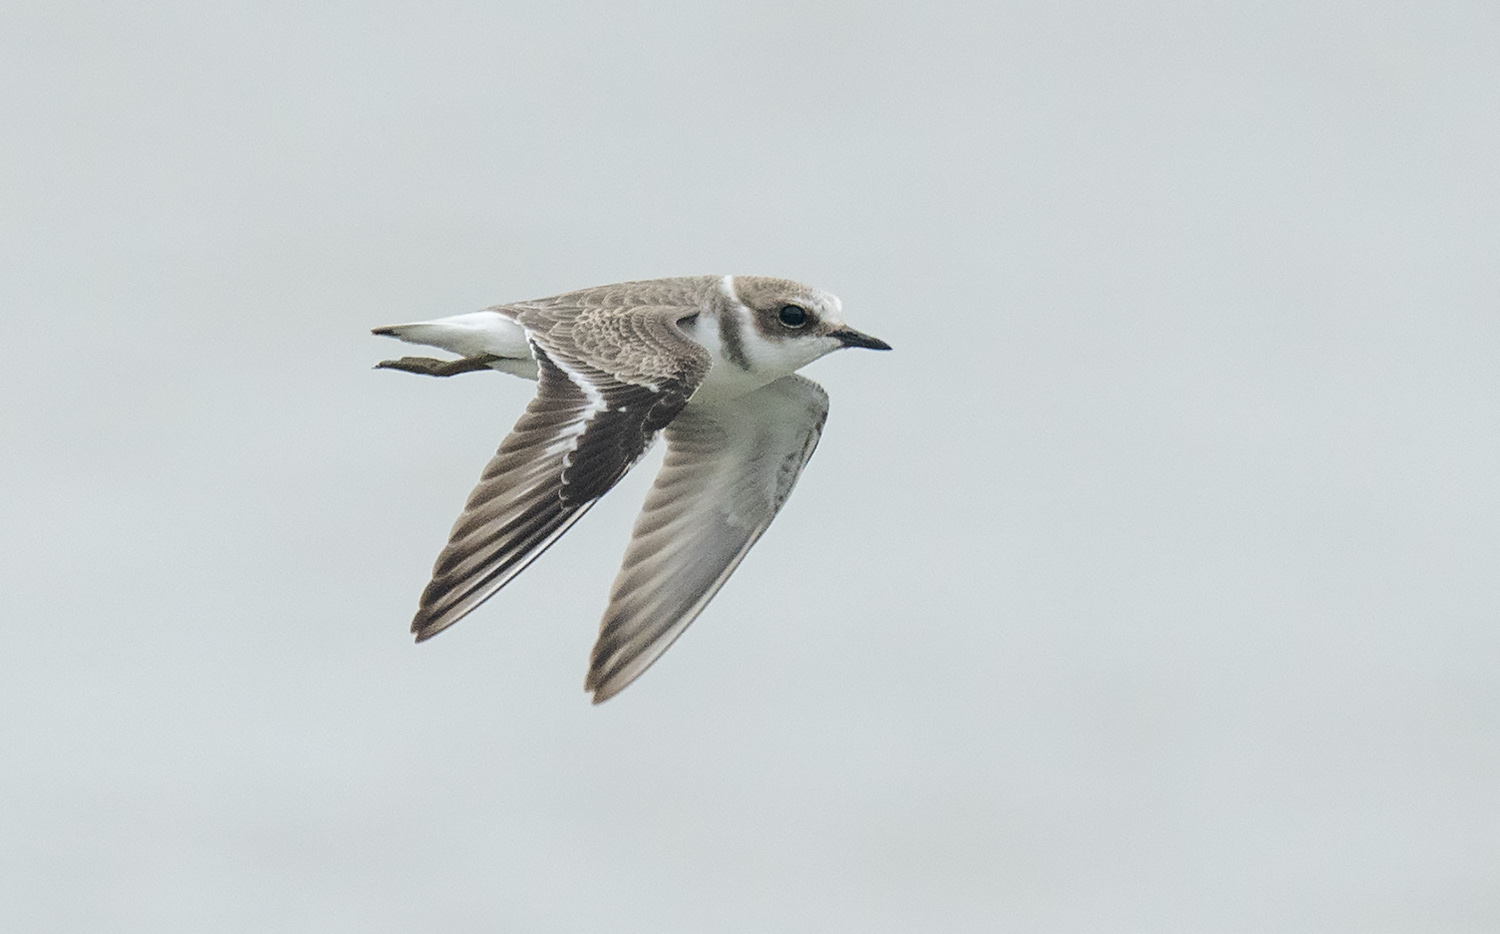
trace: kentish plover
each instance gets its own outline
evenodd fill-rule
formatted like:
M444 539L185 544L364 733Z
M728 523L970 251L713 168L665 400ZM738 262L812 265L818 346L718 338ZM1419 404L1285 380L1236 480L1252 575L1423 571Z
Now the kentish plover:
M441 376L492 368L539 381L538 392L482 474L436 563L411 628L421 642L455 623L511 580L614 486L664 430L668 444L665 460L639 516L603 618L585 686L597 704L619 692L658 658L705 607L774 518L818 442L829 404L824 390L794 371L831 351L847 347L889 350L888 344L844 325L837 297L782 278L707 276L627 282L425 322L374 329L374 333L458 353L457 361L408 356L378 366Z

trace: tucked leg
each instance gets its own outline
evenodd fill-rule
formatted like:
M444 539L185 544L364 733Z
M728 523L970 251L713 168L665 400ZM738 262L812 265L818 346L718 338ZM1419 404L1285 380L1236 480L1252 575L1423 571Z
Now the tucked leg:
M446 377L490 368L490 364L502 358L489 354L482 354L449 361L432 358L409 356L394 360L385 360L377 364L375 368L386 368L435 377Z

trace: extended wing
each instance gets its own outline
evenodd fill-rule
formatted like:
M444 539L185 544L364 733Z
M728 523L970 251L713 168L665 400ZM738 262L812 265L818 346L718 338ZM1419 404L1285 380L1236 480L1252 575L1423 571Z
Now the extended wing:
M633 466L660 430L676 416L708 371L709 354L682 333L676 322L695 310L678 306L584 307L557 301L502 309L525 327L539 371L539 392L485 469L438 558L411 628L421 642L456 622L505 585L561 535Z
M721 406L687 405L665 431L668 447L664 462L639 516L594 647L586 686L597 704L619 692L652 664L702 611L772 521L816 447L829 408L826 393L812 380L791 374Z

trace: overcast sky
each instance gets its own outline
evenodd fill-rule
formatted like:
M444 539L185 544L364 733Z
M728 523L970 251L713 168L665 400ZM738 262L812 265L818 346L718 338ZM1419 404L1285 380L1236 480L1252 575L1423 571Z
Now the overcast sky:
M0 483L0 801L0 929L45 932L1474 932L1500 930L1500 14L1495 3L220 3L89 4L12 0L0 7ZM626 279L705 273L785 275L840 294L850 324L893 343L895 353L841 352L806 369L833 399L824 441L780 518L693 628L636 685L597 709L581 690L589 649L653 459L506 590L441 638L413 647L406 629L433 560L474 479L534 388L496 373L440 381L370 368L399 349L368 329Z

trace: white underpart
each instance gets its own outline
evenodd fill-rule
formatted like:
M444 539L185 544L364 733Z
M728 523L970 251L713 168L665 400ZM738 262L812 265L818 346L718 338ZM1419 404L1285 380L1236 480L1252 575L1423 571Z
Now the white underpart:
M502 358L490 364L493 368L534 380L538 378L538 372L524 328L513 319L497 311L485 310L427 321L394 326L388 329L401 341L435 347L466 357L490 355Z

